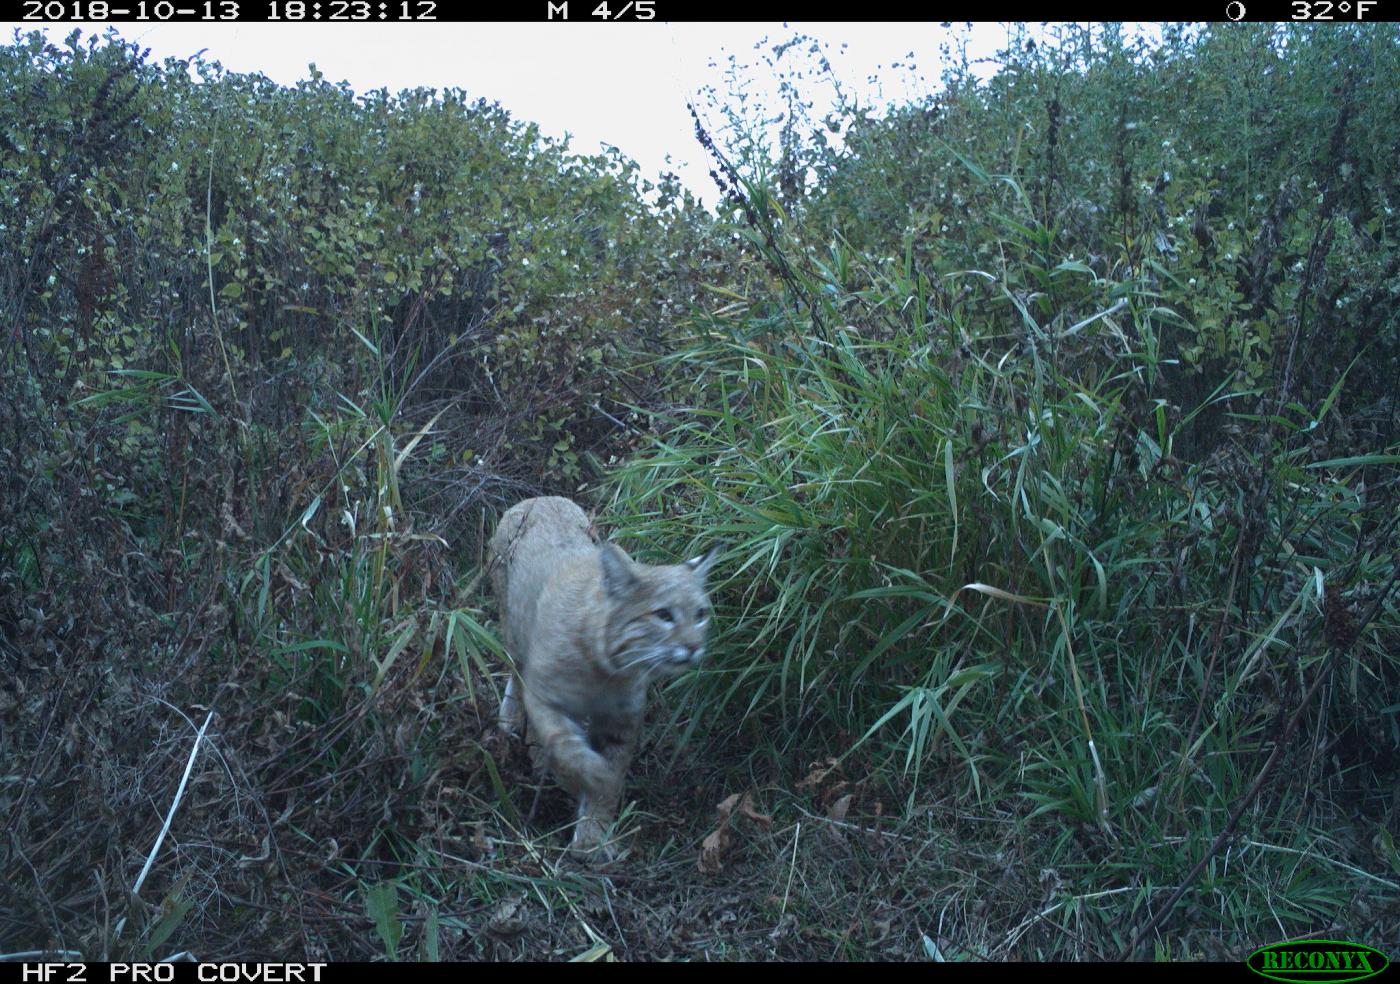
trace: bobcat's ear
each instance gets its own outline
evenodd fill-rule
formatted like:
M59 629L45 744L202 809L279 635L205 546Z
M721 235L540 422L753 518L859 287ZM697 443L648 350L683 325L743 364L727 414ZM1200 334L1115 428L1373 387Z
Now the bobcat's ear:
M686 561L684 564L703 579L707 576L708 571L720 553L722 545L717 543L705 554Z
M615 544L608 542L600 546L600 559L603 576L603 582L606 593L612 598L621 598L631 594L639 584L639 580L632 569L632 563L625 552Z

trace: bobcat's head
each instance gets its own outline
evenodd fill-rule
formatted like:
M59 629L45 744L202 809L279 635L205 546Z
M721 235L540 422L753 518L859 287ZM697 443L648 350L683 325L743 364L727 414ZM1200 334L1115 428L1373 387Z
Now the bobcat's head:
M700 663L711 612L704 579L718 552L718 546L701 556L677 565L652 566L633 562L621 548L609 542L599 548L604 590L611 604L606 657L613 674L674 676Z

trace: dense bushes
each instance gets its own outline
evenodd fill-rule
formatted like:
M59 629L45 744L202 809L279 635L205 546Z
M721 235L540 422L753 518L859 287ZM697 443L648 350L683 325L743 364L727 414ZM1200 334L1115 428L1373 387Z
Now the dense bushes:
M1215 381L1232 373L1244 384L1287 380L1318 398L1331 384L1296 370L1316 357L1341 367L1365 352L1341 399L1348 410L1373 403L1400 371L1400 333L1393 302L1400 285L1393 213L1400 195L1397 174L1387 163L1400 102L1391 80L1400 66L1394 35L1385 28L1246 27L1188 33L1167 28L1161 45L1127 37L1110 25L1084 32L1070 28L1057 46L1025 42L989 86L975 87L954 72L939 96L877 119L862 110L840 124L846 145L810 157L821 190L806 205L815 226L839 231L855 248L899 255L907 247L921 266L932 257L969 266L985 265L992 242L976 232L993 200L958 161L959 154L992 172L1014 175L1028 197L1028 215L1054 233L1059 251L1114 279L1143 277L1182 322L1164 341L1190 375ZM1182 378L1187 403L1203 395Z
M67 938L40 899L63 911L88 906L92 864L113 884L130 885L124 854L148 839L142 783L164 784L169 707L198 702L218 709L212 738L229 770L203 775L189 816L207 839L255 856L269 816L285 814L313 838L358 829L375 844L374 823L357 816L372 785L401 811L400 835L451 822L436 804L442 786L403 785L390 768L402 755L460 743L488 635L452 589L496 506L533 488L578 489L593 453L605 460L630 446L626 403L654 401L661 381L647 363L724 258L708 242L709 218L670 178L645 183L621 155L579 156L493 105L455 92L356 95L317 76L290 89L195 58L155 65L120 40L71 37L61 48L32 35L0 50L0 307L0 632L6 669L0 713L19 717L0 739L0 758L30 764L27 782L0 792L16 841L45 856L22 892L0 900L3 939ZM207 930L209 903L242 877L235 853L218 848L144 889L182 913L194 897ZM65 839L62 852L36 848L93 800L115 818ZM151 952L151 937L120 937L109 925L81 945L94 952ZM424 693L450 674L451 709L425 714ZM250 930L236 919L211 932L209 947ZM45 741L72 728L87 736L51 754ZM206 806L226 796L250 807L218 815ZM161 935L133 898L132 926ZM83 732L79 722L95 704L103 723ZM352 787L341 775L379 776Z
M353 93L318 76L289 89L196 59L153 65L116 40L0 48L0 661L0 776L2 938L118 956L269 951L317 956L785 956L1105 957L1125 953L1235 958L1280 934L1335 933L1384 946L1400 923L1394 796L1400 762L1396 604L1397 415L1396 31L1236 27L1165 31L1153 45L1108 26L1016 40L990 82L952 61L936 98L883 111L845 103L816 121L795 79L830 71L820 46L785 40L764 61L786 84L776 140L765 107L723 92L696 115L727 191L718 224L668 178L653 187L618 153L585 158L462 92ZM705 672L673 684L660 742L636 766L648 815L619 881L567 870L530 800L528 764L489 735L496 643L479 593L477 546L497 507L531 489L595 498L605 524L642 559L672 559L721 538L716 635ZM140 898L128 892L183 770L199 706L216 713L174 825ZM709 831L710 808L747 788L760 802L720 811L748 840Z
M1355 890L1337 866L1400 871L1390 834L1400 743L1395 585L1400 419L1397 415L1395 173L1378 162L1395 139L1395 32L1218 31L1130 46L1110 28L1019 51L986 87L952 71L938 98L879 117L857 109L818 124L846 136L737 170L733 215L782 288L749 293L743 315L704 319L693 345L674 358L693 379L693 406L651 455L635 457L615 478L616 503L636 510L642 543L715 531L734 540L727 656L695 692L695 720L745 719L761 754L782 762L875 749L879 777L910 776L907 805L1050 821L1038 864L1084 863L1079 898L1112 883L1133 897L1085 915L1098 943L1071 952L1121 952L1154 914L1175 927L1163 953L1199 952L1204 938L1155 907L1153 885L1175 885L1250 803L1245 838L1287 851L1288 862L1254 861L1259 906L1233 886L1201 930L1241 953L1279 922L1289 934L1323 930L1347 908ZM1256 804L1250 794L1270 749L1284 742L1284 761ZM1328 766L1293 738L1292 718L1337 758ZM1365 817L1352 836L1317 845L1354 808ZM779 177L805 166L812 188L796 200ZM1316 681L1328 682L1320 708L1302 699Z

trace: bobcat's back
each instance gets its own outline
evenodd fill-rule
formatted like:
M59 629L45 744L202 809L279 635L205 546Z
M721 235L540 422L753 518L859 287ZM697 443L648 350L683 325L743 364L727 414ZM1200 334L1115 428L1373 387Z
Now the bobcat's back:
M507 650L520 669L526 658L526 644L532 636L540 596L550 575L557 570L560 560L569 555L588 555L596 551L588 518L575 503L560 497L542 497L521 501L504 514L489 544L488 567L500 610L503 640Z

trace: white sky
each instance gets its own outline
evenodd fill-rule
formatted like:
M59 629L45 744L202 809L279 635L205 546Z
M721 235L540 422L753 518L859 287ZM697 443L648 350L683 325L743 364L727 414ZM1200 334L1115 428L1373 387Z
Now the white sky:
M470 97L500 102L515 118L533 121L550 137L572 133L575 152L593 153L602 141L614 145L639 163L644 177L653 178L666 168L666 155L684 184L711 204L716 195L685 104L709 83L723 89L723 69L731 53L743 64L762 58L753 45L767 36L765 49L800 32L825 42L833 70L848 93L882 106L889 100L927 93L939 76L939 47L951 34L937 23L780 24L462 23L418 24L154 24L147 22L114 24L121 35L151 49L151 58L186 57L205 47L205 57L237 72L259 72L288 85L306 77L311 62L332 82L348 81L354 90L459 87ZM1007 39L1007 28L984 23L971 26L970 58L990 57ZM107 25L50 25L46 31L57 41L77 26L86 34ZM906 69L890 67L912 51L923 83L913 80ZM0 22L0 40L9 43L15 27L31 31L37 25ZM820 118L830 86L819 86L808 94L819 101L813 113ZM716 128L722 121L711 117L705 123Z

